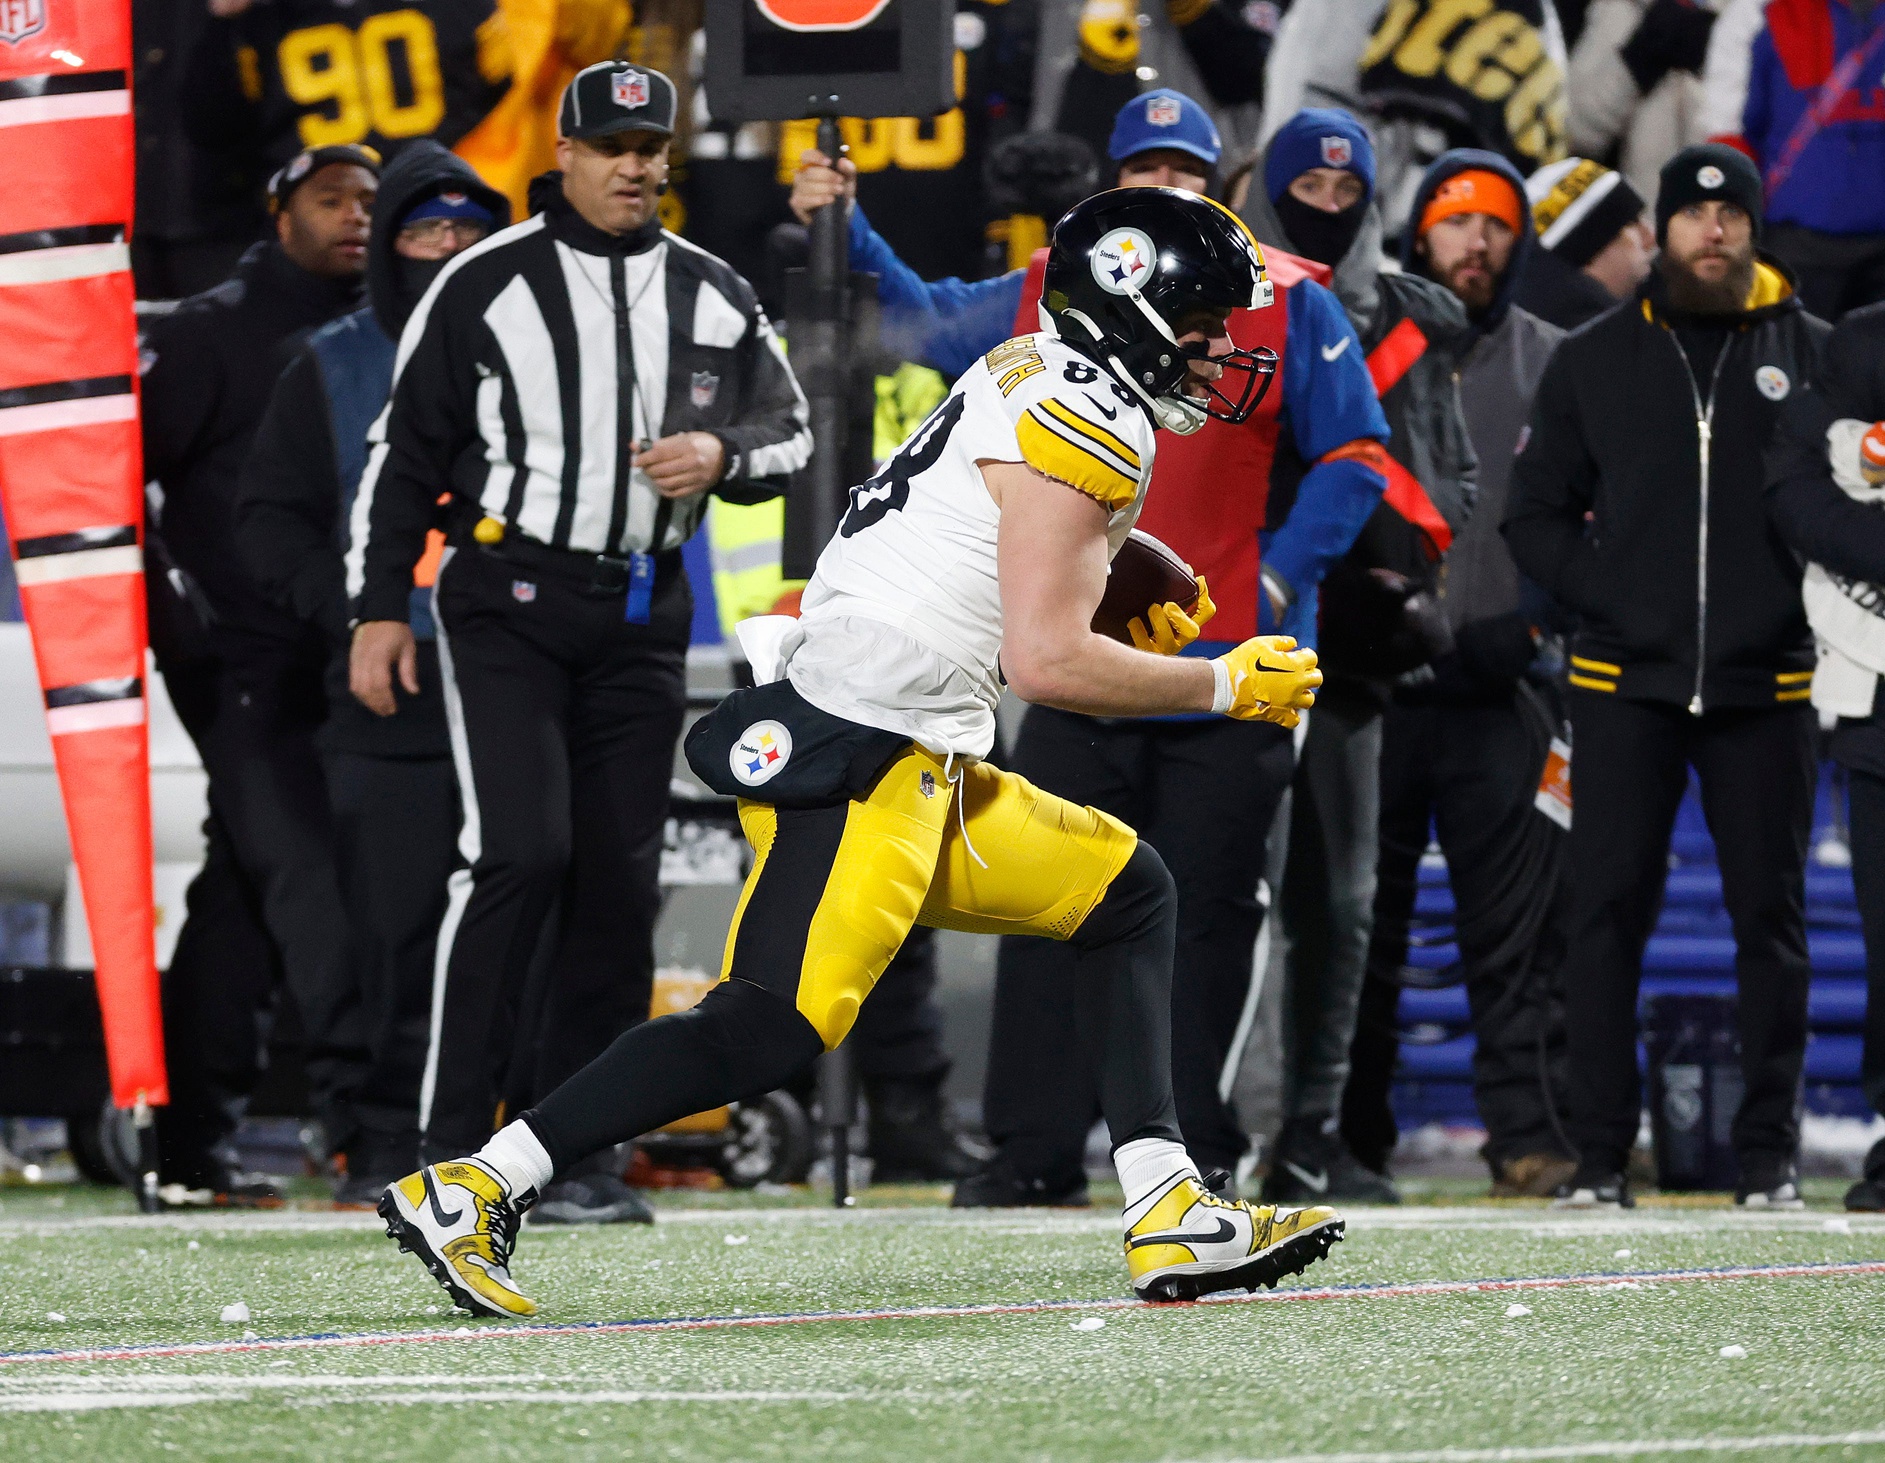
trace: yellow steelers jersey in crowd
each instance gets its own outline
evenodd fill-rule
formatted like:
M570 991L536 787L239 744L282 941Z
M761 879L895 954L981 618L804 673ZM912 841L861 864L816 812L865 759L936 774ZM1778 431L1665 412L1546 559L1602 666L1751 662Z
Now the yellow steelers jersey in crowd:
M582 66L620 52L629 31L629 0L268 0L204 28L184 101L185 120L194 141L217 152L253 148L271 169L305 148L360 142L389 155L410 139L428 137L461 151L493 186L511 195L516 217L523 217L523 176L512 180L506 168L547 167L561 85Z
M1116 552L1140 512L1154 457L1153 426L1139 403L1083 355L1045 332L1007 341L967 370L936 409L870 480L854 487L837 533L821 555L802 599L802 644L790 662L790 679L808 701L837 716L906 735L937 752L983 757L993 743L1003 611L997 573L998 511L977 462L1021 462L1092 497L1108 510L1109 552Z

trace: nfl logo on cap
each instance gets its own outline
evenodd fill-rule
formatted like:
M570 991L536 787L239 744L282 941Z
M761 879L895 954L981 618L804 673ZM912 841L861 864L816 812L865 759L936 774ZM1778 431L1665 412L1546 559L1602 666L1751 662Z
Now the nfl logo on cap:
M616 106L631 110L647 106L650 94L648 78L645 73L631 69L614 73L612 77L612 100Z
M1146 110L1146 120L1148 124L1160 127L1169 127L1177 125L1182 117L1179 103L1171 97L1157 97L1149 101Z
M1346 168L1352 163L1353 151L1350 139L1340 136L1324 136L1319 139L1321 155L1324 165L1334 168Z

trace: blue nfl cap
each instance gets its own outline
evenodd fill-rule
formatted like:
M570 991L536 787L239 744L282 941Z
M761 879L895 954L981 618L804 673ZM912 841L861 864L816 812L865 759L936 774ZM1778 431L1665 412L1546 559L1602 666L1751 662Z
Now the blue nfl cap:
M1188 153L1215 167L1223 150L1218 130L1206 110L1196 101L1173 89L1161 88L1132 99L1118 112L1108 148L1110 158L1117 163L1135 154L1156 149L1172 149Z

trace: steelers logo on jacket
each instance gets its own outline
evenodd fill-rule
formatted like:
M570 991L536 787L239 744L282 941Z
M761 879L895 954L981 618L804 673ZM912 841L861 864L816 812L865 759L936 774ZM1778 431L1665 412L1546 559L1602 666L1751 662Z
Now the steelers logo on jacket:
M757 787L769 781L784 769L791 756L792 740L789 730L777 720L767 719L753 723L742 733L729 754L729 766L734 777L744 786Z

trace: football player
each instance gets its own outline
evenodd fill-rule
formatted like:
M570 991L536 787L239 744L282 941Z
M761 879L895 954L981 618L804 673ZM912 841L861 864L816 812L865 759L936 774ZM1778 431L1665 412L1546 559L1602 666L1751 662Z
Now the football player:
M508 1273L518 1222L555 1173L591 1153L690 1114L777 1088L843 1039L874 982L913 925L1062 939L1079 951L1077 1033L1096 1069L1124 1196L1124 1253L1135 1292L1162 1301L1275 1282L1323 1256L1344 1230L1334 1210L1234 1203L1210 1194L1180 1140L1171 1091L1169 1028L1176 890L1157 853L1114 817L1058 799L987 763L1002 678L1025 700L1104 716L1201 712L1294 725L1322 679L1313 654L1283 637L1250 638L1214 660L1145 653L1091 631L1111 561L1139 513L1153 464L1155 428L1192 433L1208 419L1247 420L1274 376L1274 353L1233 348L1225 324L1232 310L1267 307L1272 293L1260 250L1238 218L1210 200L1174 189L1135 187L1092 197L1059 223L1044 279L1041 332L1008 340L976 364L873 479L852 489L848 510L804 594L801 620L772 622L774 647L747 641L761 685L732 695L688 736L688 761L711 787L739 794L742 823L756 855L728 936L720 983L696 1008L639 1026L470 1157L429 1166L388 1187L379 1207L391 1237L420 1258L461 1307L502 1318L536 1311ZM1197 623L1166 606L1176 643L1196 638Z

